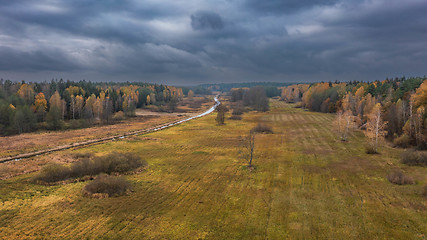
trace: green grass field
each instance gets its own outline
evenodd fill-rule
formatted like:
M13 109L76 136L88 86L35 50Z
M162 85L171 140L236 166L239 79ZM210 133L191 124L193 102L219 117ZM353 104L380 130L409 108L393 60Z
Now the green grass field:
M141 155L149 163L149 169L125 177L133 184L134 192L125 196L100 199L84 197L82 191L84 182L50 186L35 185L28 182L35 172L0 181L0 238L105 239L425 239L427 235L427 200L421 196L422 189L427 180L427 168L409 167L399 163L400 150L382 146L380 155L367 155L364 151L364 135L360 132L355 132L346 143L340 142L332 130L334 115L308 112L294 108L282 102L272 101L272 111L265 113L244 113L242 121L226 120L226 126L216 126L214 114L159 132L75 150L69 150L54 154L58 156L65 156L75 152L93 152L98 156L113 151L131 151ZM241 157L238 137L244 135L259 122L263 122L272 126L275 134L256 135L254 164L257 168L251 172L245 167L247 163ZM400 186L389 183L386 178L388 171L398 167L418 181L415 185Z

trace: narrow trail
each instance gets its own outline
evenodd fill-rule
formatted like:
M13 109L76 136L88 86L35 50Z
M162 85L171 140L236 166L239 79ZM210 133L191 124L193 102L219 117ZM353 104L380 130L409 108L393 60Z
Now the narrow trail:
M0 158L0 163L3 163L11 161L18 161L22 159L49 153L68 149L78 147L86 146L94 144L101 143L118 139L122 139L132 135L140 135L153 132L159 131L173 126L178 125L196 118L199 118L207 115L213 112L220 103L216 95L214 98L215 104L211 108L204 112L198 115L184 119L171 122L145 129L129 132L122 134L101 138L91 140L82 142L75 143L67 145L58 146L56 147L38 151L26 153L8 157Z

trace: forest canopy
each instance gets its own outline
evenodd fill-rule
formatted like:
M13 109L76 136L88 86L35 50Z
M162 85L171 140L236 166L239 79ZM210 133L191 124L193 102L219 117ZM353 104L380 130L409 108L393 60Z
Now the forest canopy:
M111 123L114 119L115 115L133 116L135 113L135 109L149 105L161 105L177 101L183 97L183 92L181 88L163 85L136 82L132 83L128 82L124 83L108 82L97 83L83 80L78 82L59 80L38 83L14 82L2 79L0 82L0 135L5 135L26 132L30 132L42 128L55 130L64 128L64 121L69 120L71 127L85 127L89 126L95 122L104 123Z

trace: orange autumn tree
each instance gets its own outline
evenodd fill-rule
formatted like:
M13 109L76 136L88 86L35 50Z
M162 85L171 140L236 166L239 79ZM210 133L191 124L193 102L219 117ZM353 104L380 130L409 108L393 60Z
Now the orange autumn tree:
M365 134L368 138L371 149L368 149L368 154L369 153L377 153L378 151L378 146L380 141L383 140L386 133L385 128L387 124L387 122L383 121L383 118L381 108L381 104L377 103L369 114L367 115L368 119L366 126Z
M46 115L47 105L47 101L44 94L41 92L36 96L34 104L32 107L34 112L36 112L37 120L40 122L44 121L45 113Z
M20 88L17 93L19 97L23 99L28 104L32 104L33 101L35 96L35 92L33 88L34 87L25 83L21 85Z
M340 137L340 140L344 142L347 141L349 132L353 129L355 125L354 122L354 117L351 111L347 110L348 111L339 111L334 122L334 126Z

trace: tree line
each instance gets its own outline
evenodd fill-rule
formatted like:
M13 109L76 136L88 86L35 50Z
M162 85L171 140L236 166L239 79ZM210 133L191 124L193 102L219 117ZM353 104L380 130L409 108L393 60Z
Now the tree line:
M75 81L54 80L47 82L36 83L16 82L0 79L0 135L7 135L34 131L38 129L50 129L54 130L66 128L74 128L87 127L95 123L110 123L128 116L135 116L135 108L140 108L150 104L157 105L167 105L175 106L177 101L184 96L182 89L171 86L136 82L130 83L104 82L100 83L85 81L73 82Z
M412 146L416 146L420 149L427 149L427 113L426 109L427 105L427 79L418 77L408 78L404 78L387 79L383 81L365 82L354 81L345 83L335 82L325 82L310 84L297 84L282 88L281 98L285 101L290 102L297 102L302 107L308 108L309 110L328 113L338 113L338 122L342 132L341 139L346 140L345 130L353 123L366 131L367 135L372 141L375 148L379 137L383 136L390 140L394 141L395 145L405 147Z
M269 111L269 97L279 96L280 91L276 92L272 91L270 87L257 86L250 88L235 88L231 89L230 94L231 98L231 102L237 102L241 101L244 106L249 106L259 111ZM267 93L271 94L268 97ZM272 87L277 89L276 87Z

